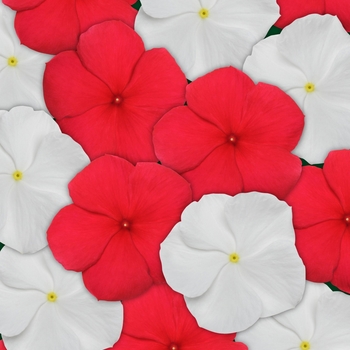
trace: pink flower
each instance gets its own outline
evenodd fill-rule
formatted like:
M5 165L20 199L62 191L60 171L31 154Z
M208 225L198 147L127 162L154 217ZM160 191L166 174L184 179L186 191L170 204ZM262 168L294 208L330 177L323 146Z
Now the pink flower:
M170 111L156 124L153 135L156 154L162 163L178 172L191 183L195 201L204 194L215 193L223 193L234 195L240 192L258 191L271 193L282 199L298 181L301 171L301 161L291 153L299 140L304 124L303 114L292 99L276 87L262 83L255 85L249 77L235 68L229 67L216 70L196 80L188 85L186 92L187 106L176 107Z
M141 161L157 161L152 144L152 131L155 124L170 108L184 104L186 79L175 61L165 49L154 49L145 52L144 45L141 39L130 27L119 21L109 21L93 26L80 37L77 51L68 51L61 53L48 63L44 78L44 95L48 109L56 119L62 131L70 136L81 145L92 160L107 153L120 156L134 163Z
M134 297L146 291L154 282L164 282L159 255L160 244L179 220L181 213L191 200L191 192L189 184L180 176L170 169L155 163L139 163L135 166L123 159L114 156L106 155L94 161L78 174L69 184L70 195L74 204L65 207L57 214L48 230L48 243L55 257L67 270L83 271L83 279L88 290L99 299L110 300L122 300Z

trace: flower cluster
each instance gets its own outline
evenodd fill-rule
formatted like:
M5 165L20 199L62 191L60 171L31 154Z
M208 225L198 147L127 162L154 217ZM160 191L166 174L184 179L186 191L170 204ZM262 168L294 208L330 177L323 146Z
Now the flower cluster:
M350 102L350 14L346 0L303 1L294 0L137 0L1 0L0 13L0 350L213 350L349 350L350 280Z

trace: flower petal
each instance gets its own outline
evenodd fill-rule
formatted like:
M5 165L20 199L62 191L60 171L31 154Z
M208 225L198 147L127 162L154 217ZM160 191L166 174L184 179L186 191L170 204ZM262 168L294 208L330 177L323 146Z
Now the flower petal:
M11 8L16 11L29 10L27 9L33 8L37 6L46 0L4 0L3 3Z
M103 254L96 264L83 272L83 276L84 282L88 290L99 300L122 300L136 297L145 291L151 286L153 282L148 270L148 266L144 259L137 250L132 240L130 233L121 231L112 238L105 249Z
M188 247L182 237L187 235L182 233L180 224L177 224L173 229L161 246L160 255L162 263L162 267L168 284L175 290L180 292L188 297L197 297L206 292L211 285L222 268L229 262L228 255L221 251L213 250L205 250Z
M199 0L190 1L184 0L173 1L171 0L143 0L142 5L143 10L150 16L156 18L163 18L177 15L189 12L195 12L199 11L201 5Z

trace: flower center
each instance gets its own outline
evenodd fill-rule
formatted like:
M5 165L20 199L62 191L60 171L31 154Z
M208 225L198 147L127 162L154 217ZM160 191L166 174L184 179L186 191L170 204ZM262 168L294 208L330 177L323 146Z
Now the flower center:
M306 83L304 87L306 91L306 92L310 93L314 91L315 89L315 85L313 83L309 82L307 83Z
M123 98L119 95L115 97L114 102L115 105L119 105L123 102Z
M232 144L235 144L237 140L235 136L231 134L231 135L228 136L228 142Z
M202 8L199 12L199 16L203 19L207 18L209 15L209 10L204 8Z
M22 180L23 176L23 173L21 171L17 170L12 174L12 175L14 179L14 180L18 181Z
M18 61L16 57L12 56L13 57L9 57L8 60L8 64L9 66L13 66L13 67L17 65Z
M130 230L130 223L129 221L124 219L123 221L122 219L121 226L121 227L125 229Z
M309 350L311 347L309 342L307 341L302 341L300 345L300 349L303 350Z
M344 219L346 224L348 224L346 225L350 224L350 215L346 215Z
M238 263L240 259L239 255L237 253L233 253L229 255L229 261L233 263Z
M50 302L55 302L57 299L57 294L54 292L49 292L47 295L47 300Z
M179 345L177 345L173 343L171 345L170 343L169 350L178 350L181 349L177 346Z

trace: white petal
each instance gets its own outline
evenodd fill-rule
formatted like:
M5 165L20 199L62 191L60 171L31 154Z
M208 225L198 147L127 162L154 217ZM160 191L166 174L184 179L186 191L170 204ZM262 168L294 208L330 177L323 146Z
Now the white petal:
M71 329L65 324L64 320L61 319L56 307L55 303L45 303L39 310L27 328L20 334L14 337L4 337L4 342L8 350L35 349L56 350L60 349L81 350L80 343L77 337Z
M261 317L265 317L274 315L295 307L301 300L304 292L305 284L305 268L299 256L295 247L290 241L278 240L259 252L246 258L238 252L241 258L238 264L242 268L242 273L251 287L256 293L262 301L263 309Z
M297 347L300 350L300 340L298 336L291 330L285 327L276 321L272 316L271 317L258 320L253 326L242 332L237 333L236 336L235 341L242 342L248 346L249 350L270 350L274 349L283 350L292 350Z
M142 0L142 9L150 16L157 18L163 18L185 13L189 12L193 12L197 13L202 7L199 0L175 0L177 1L171 0Z
M25 171L33 161L38 147L44 137L50 132L60 132L59 128L52 118L44 112L40 111L35 111L30 107L13 107L10 112L4 114L0 119L0 142L5 151L13 158L17 170Z
M227 201L225 208L225 218L230 228L234 235L237 245L236 249L239 254L246 257L264 249L277 240L287 240L294 244L295 236L292 220L292 215L291 208L284 202L279 200L274 196L270 194L252 192L237 195Z
M17 37L14 27L14 23L15 11L13 11L1 2L0 3L0 40L1 44L0 49L0 56L3 56L6 60L6 65L8 58L14 55L15 45L19 45L19 40Z
M261 314L262 310L262 305L259 297L250 287L240 269L236 264L231 264L224 267L208 291L201 296L196 298L191 298L185 297L186 305L197 321L199 326L214 332L221 333L229 333L241 331L248 328L257 321Z
M247 74L257 83L261 81L277 86L286 92L290 89L302 87L304 90L304 86L307 82L307 79L304 73L298 67L294 65L278 51L276 44L277 35L273 35L261 41L253 47L252 54L244 61L243 71Z
M0 331L3 336L13 336L21 333L28 325L41 305L45 302L46 296L37 290L21 290L7 287L0 281Z
M12 175L4 174L0 174L0 199L1 197L0 204L0 241L4 243L4 238L2 229L6 223L7 217L8 217L9 207L8 202L14 187L15 187L15 181L13 181L13 179ZM5 169L6 169L6 165L4 164L5 165Z
M332 293L330 289L326 285L322 283L315 283L307 281L305 285L305 292L301 301L295 308L287 311L275 316L274 318L278 323L291 330L297 334L300 340L310 340L315 331L315 328L318 317L316 315L318 301L321 296L326 293Z
M350 45L350 37L344 29L336 16L326 15L311 14L311 15L298 19L284 29L281 35L277 35L277 45L281 54L293 64L301 69L309 80L316 83L321 80L323 76L328 70L332 64L339 50Z
M98 301L84 288L82 283L82 289L77 293L72 294L67 297L63 297L57 301L60 317L64 322L75 334L79 338L81 345L81 349L88 350L102 349L111 347L119 338L121 332L123 320L123 308L121 302L112 302Z
M142 38L147 50L156 47L165 47L175 59L177 63L185 73L190 70L195 63L196 53L196 33L201 23L201 20L198 14L190 13L179 15L164 19L155 19L147 15L146 14L141 7L136 18L135 25L135 30Z
M212 250L217 250L229 254L235 251L236 245L234 238L226 221L224 210L226 202L231 198L230 196L221 194L204 195L199 202L193 202L183 211L181 218L180 229L182 233L182 239L186 245L195 249Z
M36 290L46 293L52 290L54 285L53 280L49 271L47 268L47 263L42 250L34 254L29 254L23 255L5 246L0 253L0 279L6 286L18 289L27 290L25 289Z
M349 330L350 318L350 296L339 292L335 292L331 293L325 293L320 298L317 307L317 311L315 316L316 320L316 330L313 337L310 342L315 349L325 350L334 349L348 349L350 342L350 334Z
M160 255L164 274L168 284L175 290L189 297L196 297L202 295L210 286L220 271L228 262L228 256L220 251L214 250L207 250L195 249L187 246L181 238L180 224L177 224L161 245Z
M323 163L326 157L331 150L337 149L350 148L350 129L349 116L350 110L341 106L328 103L324 96L316 91L305 98L304 108L306 116L304 129L300 140L297 146L292 152L312 164Z

